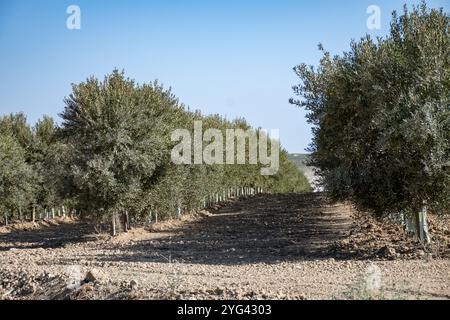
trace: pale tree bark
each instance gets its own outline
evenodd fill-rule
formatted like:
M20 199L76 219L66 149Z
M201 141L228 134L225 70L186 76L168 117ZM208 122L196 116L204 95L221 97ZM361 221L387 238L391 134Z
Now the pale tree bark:
M131 230L130 219L128 210L125 211L126 224L126 228L127 230Z
M111 234L114 238L116 235L116 214L114 210L112 213L112 227Z
M420 222L421 228L421 232L420 237L422 242L427 243L427 244L431 242L428 228L427 219L427 206L425 202L424 205L422 209L420 218L421 218Z
M421 210L416 210L413 217L414 221L414 226L415 234L419 241L423 243L430 243L430 239L427 222L427 207L425 203Z

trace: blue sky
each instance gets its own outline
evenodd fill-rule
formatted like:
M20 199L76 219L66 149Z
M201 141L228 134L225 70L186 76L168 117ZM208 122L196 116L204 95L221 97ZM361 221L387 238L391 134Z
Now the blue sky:
M64 107L63 98L71 93L71 83L77 83L92 75L102 78L115 68L124 69L127 75L141 83L157 79L166 86L170 86L183 103L206 113L219 113L231 118L244 116L252 125L270 129L280 129L281 143L289 152L304 152L311 139L311 129L304 118L305 112L289 104L288 99L293 96L291 87L299 81L291 69L300 62L316 65L321 57L316 45L320 42L335 55L347 50L351 39L359 38L365 34L382 35L387 33L392 9L401 10L404 0L323 0L307 1L297 0L263 1L212 0L142 1L80 0L63 1L45 0L0 0L0 114L24 111L32 123L44 114L56 117ZM382 30L371 31L366 28L367 7L374 4L381 8ZM81 8L81 30L66 29L67 7L74 4ZM449 8L449 2L445 0L428 0L428 6ZM409 4L416 4L420 1L405 1Z

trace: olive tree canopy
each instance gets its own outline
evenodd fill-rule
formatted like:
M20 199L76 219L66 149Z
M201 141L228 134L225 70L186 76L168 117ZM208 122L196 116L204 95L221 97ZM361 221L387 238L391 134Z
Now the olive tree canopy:
M402 16L393 13L390 33L387 37L374 40L367 36L358 41L352 41L350 50L342 55L333 57L320 46L324 54L317 69L303 64L296 67L295 71L302 81L293 90L300 98L290 102L309 111L309 120L314 126L314 138L311 146L312 164L320 170L321 182L333 198L339 200L351 200L360 208L379 214L402 212L417 212L426 204L436 213L448 212L450 193L450 63L449 15L440 10L430 10L424 2L420 7L415 7L409 12L405 6Z

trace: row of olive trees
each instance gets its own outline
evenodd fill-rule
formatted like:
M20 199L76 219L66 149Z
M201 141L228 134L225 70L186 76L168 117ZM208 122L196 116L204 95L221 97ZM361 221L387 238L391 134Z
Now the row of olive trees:
M405 6L404 13L399 17L394 12L389 36L375 41L368 36L357 42L352 42L350 51L340 56L331 57L325 50L318 69L301 64L294 69L302 81L293 91L302 98L291 102L309 111L309 121L315 126L312 147L312 164L319 168L322 184L334 199L351 200L360 208L371 211L377 215L394 214L413 217L417 234L421 234L424 241L427 237L422 225L427 208L437 214L449 212L450 194L450 50L449 15L440 10L430 10L425 3L409 12Z
M62 181L61 173L64 154L64 145L57 140L55 124L51 118L45 117L36 123L34 127L30 127L26 122L26 117L22 114L0 117L0 213L6 224L12 218L36 220L40 217L54 216L56 211L61 215L66 214L64 206L70 206L70 201L61 197L66 187Z
M1 141L0 172L0 213L18 217L20 212L26 212L30 218L33 212L53 216L57 212L74 210L101 220L112 219L114 226L118 224L117 218L122 216L122 222L145 221L175 217L182 213L198 209L233 195L253 194L258 191L277 192L299 192L311 189L306 179L287 158L287 152L280 150L280 167L276 175L270 176L261 176L262 164L226 165L177 165L171 162L171 152L176 143L171 140L171 132L181 128L193 131L195 120L203 120L203 130L214 128L223 131L230 128L251 129L243 119L229 121L217 115L205 116L198 112L191 112L181 105L171 92L156 83L140 85L125 77L123 73L115 71L102 81L93 78L73 86L73 92L65 101L66 106L61 114L63 122L58 128L50 118L39 121L32 129L27 125L23 114L1 117L0 128Z

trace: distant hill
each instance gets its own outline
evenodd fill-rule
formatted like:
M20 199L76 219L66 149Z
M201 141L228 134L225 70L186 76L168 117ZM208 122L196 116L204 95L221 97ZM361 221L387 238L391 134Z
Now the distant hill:
M288 154L288 159L296 165L299 169L299 170L303 172L308 179L311 185L314 186L314 183L316 178L314 172L314 167L310 167L306 165L306 164L309 159L309 154L292 153L294 154Z
M304 166L305 162L309 160L309 154L293 153L288 155L289 160L293 162L299 166Z

